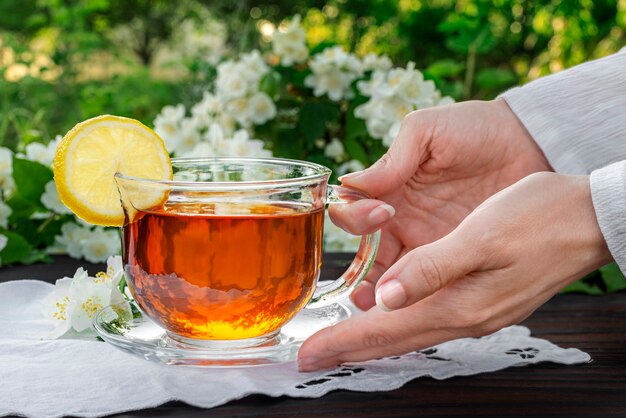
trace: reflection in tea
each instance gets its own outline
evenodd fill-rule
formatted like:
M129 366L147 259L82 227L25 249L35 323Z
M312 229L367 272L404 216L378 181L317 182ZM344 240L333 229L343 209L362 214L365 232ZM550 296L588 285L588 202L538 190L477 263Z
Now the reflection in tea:
M256 337L276 331L306 304L314 290L321 264L323 209L311 211L309 205L282 203L249 205L169 203L163 209L139 213L132 222L123 228L125 273L135 298L146 313L170 331L187 338L225 340Z

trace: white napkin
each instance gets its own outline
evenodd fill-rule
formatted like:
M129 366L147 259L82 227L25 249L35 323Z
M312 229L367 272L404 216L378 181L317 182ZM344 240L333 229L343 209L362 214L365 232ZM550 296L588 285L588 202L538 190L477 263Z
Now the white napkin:
M251 394L263 394L271 396L319 397L332 390L377 391L393 390L418 377L427 376L437 379L444 379L454 376L475 374L546 361L564 364L584 363L590 361L589 355L577 349L562 349L546 340L530 337L529 329L519 326L506 328L488 337L451 341L430 349L401 356L342 366L333 371L299 373L295 362L272 366L229 369L192 368L151 363L122 352L103 342L67 339L44 341L39 339L53 327L44 317L41 309L42 299L52 290L52 285L39 281L16 281L0 284L0 415L15 414L37 417L59 417L65 415L93 417L157 406L176 399L201 408L211 408Z

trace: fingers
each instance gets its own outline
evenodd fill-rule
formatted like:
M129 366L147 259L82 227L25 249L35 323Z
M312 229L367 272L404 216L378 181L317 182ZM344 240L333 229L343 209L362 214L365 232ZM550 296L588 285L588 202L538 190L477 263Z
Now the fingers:
M353 292L350 296L351 300L355 306L364 311L369 309L375 305L375 283L370 282L364 279Z
M382 201L371 199L367 199L345 204L340 204L330 205L329 214L334 224L354 235L361 235L373 233L378 230L395 215L395 209L391 206Z
M396 236L383 229L381 236L380 244L376 258L370 270L364 279L352 294L351 298L354 304L362 310L367 310L375 306L375 285L379 279L387 270L402 254L406 250L403 245Z
M433 318L429 314L428 309L425 305L424 308L418 308L413 312L404 311L384 312L378 309L373 309L360 316L351 318L334 326L321 330L306 340L298 352L298 366L300 371L309 371L326 368L330 368L345 362L363 361L386 356L404 354L410 351L431 346L456 337L444 329L432 329Z
M471 250L471 245L465 245L470 240L461 239L454 233L433 243L415 249L408 253L392 266L387 271L378 281L375 295L376 303L382 310L389 311L399 309L413 304L431 295L450 283L468 274L481 268L482 258L479 253Z
M431 137L434 124L433 111L423 110L409 114L403 121L398 135L385 155L373 165L366 170L342 176L340 180L344 185L363 190L376 197L384 195L393 191L405 183L414 175L425 156L425 150Z

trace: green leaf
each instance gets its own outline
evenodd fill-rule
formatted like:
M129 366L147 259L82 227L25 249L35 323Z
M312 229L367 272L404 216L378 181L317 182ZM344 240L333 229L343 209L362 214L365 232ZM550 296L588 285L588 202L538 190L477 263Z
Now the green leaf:
M311 144L317 139L323 137L329 123L336 122L339 117L339 106L335 103L324 101L307 102L302 105L299 115L298 128L302 136Z
M277 130L273 144L274 155L284 158L300 159L304 158L304 146L301 135L295 129L287 127L282 127Z
M11 225L18 225L21 223L30 221L30 216L35 212L42 207L41 202L37 205L32 203L24 198L18 191L14 192L10 198L5 203L12 209L12 213L8 220Z
M310 88L305 86L305 80L307 76L311 74L310 70L306 69L307 70L299 71L295 71L293 72L293 76L290 81L292 85L298 88L303 90L306 89L308 90Z
M2 232L8 239L6 247L0 252L0 258L3 264L3 265L21 262L28 259L33 249L26 239L17 233L9 232Z
M368 100L364 97L359 95L351 102L346 114L345 133L345 139L368 138L369 137L364 119L357 118L354 114L354 109Z
M20 261L23 264L33 264L42 262L45 263L51 263L55 260L52 258L43 251L39 250L33 250L25 257Z
M479 71L476 78L476 82L478 86L484 89L498 89L510 86L516 83L517 79L515 75L511 70L498 68L490 68Z
M46 183L53 179L53 173L49 168L39 163L18 158L13 158L13 175L17 190L24 199L41 207L40 199L44 192Z
M602 290L595 286L590 285L586 283L582 280L579 280L569 285L562 290L562 293L583 293L591 295L599 295L603 294Z
M278 99L279 95L280 85L282 80L282 76L278 72L274 71L270 71L260 79L259 87L260 91L265 92L269 96L275 101Z
M455 61L451 59L445 59L434 62L428 66L425 72L427 72L435 77L440 78L453 77L459 75L464 69L464 64Z
M349 138L347 137L344 142L344 146L351 159L356 159L362 162L365 166L369 166L369 159L364 147L356 138L352 137Z
M612 263L607 265L600 268L600 272L604 283L605 283L608 293L617 292L621 290L626 289L626 279L622 273L616 263Z
M330 168L333 167L334 163L332 160L325 156L322 150L318 150L313 152L312 152L307 155L307 161L313 162Z
M328 41L324 41L314 46L310 51L310 55L312 56L316 54L320 53L327 48L333 47L337 45L336 42Z
M463 54L467 54L475 38L467 34L461 34L461 35L450 38L447 39L445 43L447 48L455 52Z

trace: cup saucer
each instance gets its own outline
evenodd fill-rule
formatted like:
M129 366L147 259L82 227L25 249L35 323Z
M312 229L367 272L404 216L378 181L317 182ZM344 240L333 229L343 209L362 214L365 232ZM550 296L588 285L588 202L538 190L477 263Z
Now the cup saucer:
M280 333L266 344L244 347L226 344L220 348L219 342L213 346L202 346L189 344L170 338L164 329L153 322L145 314L138 318L126 319L119 316L112 305L101 310L94 318L94 327L99 336L108 343L119 349L149 361L175 365L181 365L211 367L241 367L267 365L288 362L296 359L298 349L305 339L319 330L351 317L351 311L343 304L337 303L322 308L314 309L304 309L282 328Z

